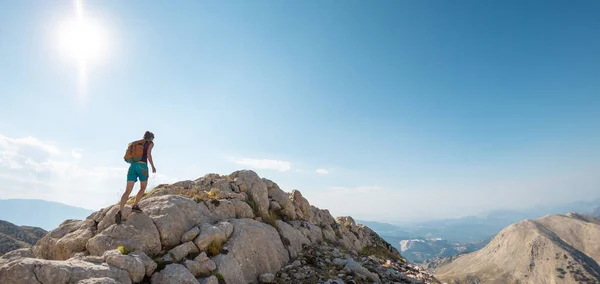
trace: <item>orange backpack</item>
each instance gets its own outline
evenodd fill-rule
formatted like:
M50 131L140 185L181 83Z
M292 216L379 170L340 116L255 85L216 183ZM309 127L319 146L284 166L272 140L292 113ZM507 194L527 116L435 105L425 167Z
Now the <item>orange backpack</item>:
M146 141L147 140L144 139L135 141L129 143L125 154L124 159L127 163L133 163L141 161L143 154L144 149L144 145Z

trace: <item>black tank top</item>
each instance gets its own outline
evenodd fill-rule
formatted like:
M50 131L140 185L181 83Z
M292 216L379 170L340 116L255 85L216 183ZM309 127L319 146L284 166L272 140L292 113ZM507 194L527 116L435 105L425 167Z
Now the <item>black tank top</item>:
M154 142L149 141L145 141L144 146L144 148L142 157L141 162L147 163L147 154L149 146Z

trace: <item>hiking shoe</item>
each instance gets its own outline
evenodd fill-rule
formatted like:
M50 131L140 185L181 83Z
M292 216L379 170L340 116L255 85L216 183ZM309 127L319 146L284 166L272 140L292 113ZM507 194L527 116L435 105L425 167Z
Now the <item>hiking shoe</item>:
M115 216L115 223L119 225L120 225L122 221L121 218L122 218L121 211L118 211Z
M134 205L132 208L132 209L133 212L137 212L141 213L143 212L139 207L138 205Z

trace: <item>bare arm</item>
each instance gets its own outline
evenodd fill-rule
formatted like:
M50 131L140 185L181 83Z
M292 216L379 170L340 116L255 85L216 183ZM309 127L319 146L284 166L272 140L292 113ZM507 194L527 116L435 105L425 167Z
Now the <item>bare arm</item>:
M148 151L147 156L150 163L152 167L153 171L153 173L156 173L156 169L153 162L152 155L152 151L154 144L153 142L148 148Z

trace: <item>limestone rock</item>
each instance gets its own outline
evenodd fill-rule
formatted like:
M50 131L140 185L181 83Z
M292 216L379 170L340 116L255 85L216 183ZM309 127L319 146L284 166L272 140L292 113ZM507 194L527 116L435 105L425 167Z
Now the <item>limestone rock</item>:
M370 280L376 282L382 282L377 274L370 271L364 267L359 263L353 260L349 260L345 265L345 269L346 268L357 274L363 275L367 277Z
M229 254L220 254L212 259L217 265L217 272L223 275L224 280L228 283L245 283L256 282L260 274L267 273L274 273L289 261L289 256L282 243L278 233L274 228L266 224L250 219L235 219L230 221L234 227L233 233L226 244L229 248Z
M199 251L196 245L191 241L184 243L170 250L169 253L174 261L178 262L182 260L187 256L191 254L195 254L199 253Z
M239 200L232 200L233 205L234 203L235 209L235 217L239 219L244 218L253 218L255 217L251 207L249 206L247 202Z
M199 235L200 231L200 229L196 226L195 226L183 235L181 239L181 243L185 243L194 239Z
M51 231L38 241L33 248L33 251L36 257L51 260L65 260L71 258L75 253L85 251L87 241L94 236L95 230L95 221L87 219L82 221L76 220L67 220L60 225L56 229Z
M135 283L142 281L146 273L146 270L144 265L140 259L133 256L127 255L123 255L119 253L115 253L113 254L109 254L106 258L106 263L108 264L124 270L128 272L131 280Z
M200 284L219 284L218 278L215 276L209 276L211 277L201 278L200 280Z
M240 171L237 171L231 174L235 182L240 188L244 187L246 190L242 190L248 194L248 199L256 204L257 208L257 212L263 216L268 216L269 202L267 186L264 182L254 171L248 170L244 170Z
M216 269L216 265L214 261L210 260L203 261L201 262L197 261L187 260L183 263L186 267L195 277L210 276L210 273Z
M290 198L294 206L296 214L299 219L307 221L314 222L313 210L312 212L311 207L311 206L307 200L303 197L300 191L296 190L292 190L290 194Z
M93 278L109 278L114 279L119 283L131 283L129 275L126 271L105 264L101 265L94 264L80 260L57 261L32 258L24 258L20 260L11 262L6 264L0 268L0 283L15 284L48 283L76 283L82 280Z
M198 236L194 241L195 244L200 251L206 251L206 250L210 243L214 241L223 243L227 240L226 235L223 231L216 226L209 224L205 223L200 226L201 233Z
M207 221L210 212L203 203L197 203L191 199L186 197L171 195L152 197L141 201L139 204L141 209L150 217L156 226L160 235L161 242L163 249L170 249L180 244L182 236L196 225Z
M161 271L153 274L151 281L152 284L199 284L199 282L185 266L180 264L169 264Z
M91 278L83 280L81 280L76 284L119 284L119 282L118 282L114 279L106 277L101 277L103 278Z
M35 256L31 248L20 248L22 249L18 249L10 251L2 255L0 259L9 260L13 260L21 258L35 258Z
M276 223L278 232L281 235L282 241L289 253L290 258L294 259L298 257L298 253L302 251L302 246L306 244L311 244L310 240L300 231L294 228L287 223L277 219Z
M259 282L262 283L274 283L275 277L275 275L271 273L264 273L259 276Z
M130 251L142 251L149 255L157 255L161 250L160 235L152 219L145 214L134 213L127 216L127 219L119 225L113 224L96 235L87 242L86 247L90 254L98 256L103 254L106 251L115 249L122 245ZM106 218L114 219L112 212L108 212Z
M225 238L228 239L231 235L233 232L234 227L233 226L232 224L226 221L222 221L224 222L219 222L216 226L225 234Z
M211 213L209 217L209 222L214 222L222 220L236 217L236 210L235 205L232 201L224 199L220 199L216 200L208 200L204 201L204 202Z
M278 185L271 181L267 179L263 178L263 181L267 184L268 192L268 197L270 198L280 206L282 214L289 220L296 220L296 214L294 206L288 194L281 190Z
M145 274L146 276L150 276L153 274L157 267L157 263L155 262L148 256L143 252L141 252L135 251L137 252L132 252L130 255L138 259L144 266L145 270Z

